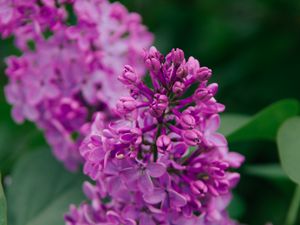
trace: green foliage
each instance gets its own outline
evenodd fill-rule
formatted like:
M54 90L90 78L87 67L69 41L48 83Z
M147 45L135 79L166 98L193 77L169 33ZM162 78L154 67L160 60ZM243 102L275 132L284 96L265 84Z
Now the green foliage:
M28 152L33 151L36 147L44 145L44 140L42 136L41 132L38 131L36 127L27 123L26 125L19 126L15 124L10 120L4 121L5 117L0 117L0 169L4 175L8 174L12 169L15 162Z
M238 141L257 140L262 139L274 141L276 137L277 131L279 127L286 119L291 117L297 115L299 111L299 103L295 100L282 100L264 109L239 128L233 131L227 135L228 141Z
M277 141L279 152L280 160L283 168L286 173L292 180L300 185L300 117L294 117L286 121L280 128L278 132Z
M237 114L230 114L229 113L221 115L221 124L219 130L219 132L226 136L227 136L243 126L250 120L250 116L243 115Z
M293 117L288 120L284 123L283 123L278 132L277 141L279 153L281 164L285 172L291 180L297 183L294 195L292 198L285 223L287 225L293 225L297 223L298 212L300 205L300 172L299 174L300 168L300 137L299 139L300 131L300 117Z
M9 221L10 225L39 225L43 224L50 225L57 225L64 224L63 215L68 209L70 203L78 204L84 199L81 188L84 179L81 175L68 173L63 167L51 154L49 149L43 149L29 154L25 156L16 164L11 177L12 183L7 190L7 199L9 203L8 208Z
M0 225L7 225L7 210L6 201L3 189L1 183L1 174L0 176Z
M248 175L257 176L255 177L260 177L268 179L280 179L287 180L288 178L282 169L279 164L265 164L261 165L250 165L245 167L244 170Z
M289 118L296 116L299 112L299 103L295 100L282 100L264 109L252 117L236 114L225 114L222 116L220 132L227 136L229 143L261 140L265 140L273 142L276 140L276 135L278 131L277 139L279 148L280 156L283 168L292 180L300 182L300 177L299 173L300 169L300 137L300 118ZM273 188L278 187L284 191L289 184L290 186L288 178L278 163L253 165L247 165L247 162L242 171L242 178L246 175L248 175L259 178L263 178L272 182ZM244 217L246 206L237 193L234 197L232 202L229 207L229 212L232 217L240 219ZM292 203L288 212L287 221L287 225L294 225L296 220L297 222L298 197L292 197ZM272 212L281 211L277 214L278 218L272 217L273 222L278 220L282 222L286 211L286 207L282 207L282 209L278 206L272 205L268 206L265 204ZM267 222L265 217L269 213L265 210L266 214L262 216L256 216L256 221ZM275 198L276 196L271 196L268 198ZM262 204L257 202L253 205ZM249 217L246 221L249 223ZM282 199L277 202L282 202ZM284 124L280 129L283 122Z

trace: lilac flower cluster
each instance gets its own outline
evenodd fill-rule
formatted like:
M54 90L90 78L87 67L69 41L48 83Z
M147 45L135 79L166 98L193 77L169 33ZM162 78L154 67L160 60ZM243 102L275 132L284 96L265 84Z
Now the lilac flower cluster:
M6 38L13 35L16 41L16 44L20 49L25 50L28 48L27 43L30 40L34 40L41 39L44 31L48 29L52 31L59 30L63 26L64 22L67 18L67 12L64 7L63 4L69 1L60 0L56 5L55 0L44 0L40 1L34 0L29 0L25 1L21 0L0 0L0 31L2 38Z
M140 16L135 13L129 13L124 6L119 3L110 3L106 0L8 0L0 1L0 32L3 38L13 36L17 47L21 50L22 56L8 56L6 73L9 79L9 83L5 88L5 93L8 101L13 107L12 114L14 119L20 123L27 119L36 123L45 133L46 139L51 146L57 158L63 162L71 170L75 169L82 159L78 151L78 147L83 137L89 130L89 123L94 112L99 111L106 113L108 118L117 116L111 110L120 96L125 94L126 90L117 80L118 75L122 73L123 65L130 64L137 67L138 74L144 74L145 68L142 63L142 57L143 49L151 46L152 36L142 24ZM76 22L69 26L71 20L76 18Z
M236 224L227 216L226 209L231 197L231 190L237 183L239 179L239 174L228 170L240 166L244 159L240 154L228 151L227 142L223 135L216 133L220 123L219 113L224 110L224 106L216 101L214 97L218 88L217 84L207 84L212 72L208 67L202 67L196 59L191 57L186 61L182 49L173 49L165 58L154 46L144 54L144 62L149 72L152 82L149 88L143 81L132 66L127 65L118 79L129 89L130 95L119 99L115 109L120 118L104 124L105 116L102 112L95 115L90 134L85 138L80 148L80 152L85 161L84 172L97 182L95 186L88 183L84 183L84 190L92 204L83 203L78 209L72 205L70 211L65 217L67 225L93 225L97 224L114 225L124 224L129 225L225 225Z

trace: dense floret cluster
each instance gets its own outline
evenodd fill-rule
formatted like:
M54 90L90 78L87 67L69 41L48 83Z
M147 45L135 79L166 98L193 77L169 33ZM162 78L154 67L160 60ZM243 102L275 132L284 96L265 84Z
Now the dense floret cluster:
M224 106L216 101L214 97L218 88L217 84L209 84L208 81L211 76L212 72L209 68L201 66L195 58L185 59L183 51L179 49L174 49L165 57L154 47L144 54L144 63L148 70L151 80L151 84L146 85L137 72L134 67L127 65L119 78L122 84L129 90L129 94L120 98L115 109L120 118L107 123L102 122L107 120L103 113L96 114L89 134L82 143L79 151L84 159L84 172L97 182L95 186L85 182L84 189L92 204L83 203L79 208L72 206L70 211L66 218L66 224L71 225L85 224L90 225L99 224L116 225L125 224L158 225L200 225L204 224L215 225L222 225L236 224L228 216L225 209L230 199L232 189L239 180L239 173L232 172L232 168L238 168L244 159L240 154L228 151L227 142L223 135L216 133L220 123L219 113L224 110Z
M117 81L118 75L122 73L123 65L127 64L134 65L137 69L138 76L144 73L144 67L142 63L142 50L151 46L152 36L142 24L140 16L135 13L129 13L124 6L119 3L110 3L106 0L17 0L0 1L0 32L3 38L13 36L17 47L22 51L21 56L11 56L6 59L7 65L6 73L9 79L9 84L4 88L8 102L13 106L12 114L14 119L20 123L27 119L36 123L45 133L46 139L51 146L56 157L72 170L77 168L78 163L82 160L78 152L78 148L84 134L89 131L89 123L94 112L101 111L106 114L108 118L116 116L111 110L120 96L124 95L127 91Z

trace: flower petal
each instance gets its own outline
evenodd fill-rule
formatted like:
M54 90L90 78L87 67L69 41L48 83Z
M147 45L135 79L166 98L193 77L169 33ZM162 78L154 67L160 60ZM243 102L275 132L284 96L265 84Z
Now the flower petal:
M214 132L219 128L220 124L220 118L218 114L215 114L211 116L208 120L206 125L206 129L210 131L208 132Z
M147 166L148 171L151 177L157 178L162 176L166 171L166 168L164 164L160 163L149 163Z
M173 190L170 189L168 190L170 201L171 206L176 208L185 206L187 203L187 201L185 197L177 192Z
M120 218L119 214L115 213L117 212L112 211L108 211L106 214L107 219L108 217L109 222L116 223L120 222Z
M140 220L140 224L145 225L155 225L154 221L152 220L151 216L145 213L144 212L141 216Z
M153 183L151 179L149 174L146 172L145 172L139 177L138 182L138 186L141 192L142 192L146 194L147 194L152 192L154 188Z
M227 146L227 141L225 137L223 135L218 133L213 133L215 134L212 134L207 137L206 137L208 142L209 142L210 145L216 146L218 147Z
M165 197L166 196L166 192L162 189L158 188L155 188L153 191L153 192L145 194L144 195L143 197L145 201L146 202L150 204L156 204L160 202L162 202L162 201Z
M129 168L123 169L120 173L125 182L128 182L129 183L134 181L138 179L139 175L139 171L135 168L131 167Z

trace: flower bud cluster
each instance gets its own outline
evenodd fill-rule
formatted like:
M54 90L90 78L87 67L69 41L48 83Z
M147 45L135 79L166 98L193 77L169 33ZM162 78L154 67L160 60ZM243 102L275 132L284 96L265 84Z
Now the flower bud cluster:
M197 60L192 57L185 61L183 50L173 49L165 58L156 48L152 47L144 55L144 62L149 71L152 83L148 85L139 77L132 66L126 66L119 79L129 90L130 96L122 97L117 104L116 111L121 118L108 124L102 123L101 114L97 114L90 133L81 144L80 152L85 160L84 172L97 182L94 189L101 193L90 198L92 202L98 201L102 203L98 206L83 204L77 209L73 207L66 217L67 225L92 224L105 224L182 225L193 225L236 224L227 216L226 207L229 202L231 190L237 183L240 175L231 169L238 168L244 160L243 156L229 151L225 137L217 132L220 122L219 113L224 110L224 106L216 101L214 97L217 91L217 84L207 84L211 74L211 70L201 66ZM179 85L182 91L176 90ZM110 199L105 203L103 199Z

